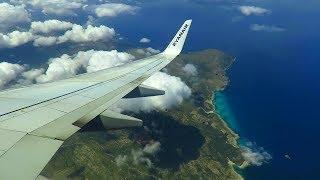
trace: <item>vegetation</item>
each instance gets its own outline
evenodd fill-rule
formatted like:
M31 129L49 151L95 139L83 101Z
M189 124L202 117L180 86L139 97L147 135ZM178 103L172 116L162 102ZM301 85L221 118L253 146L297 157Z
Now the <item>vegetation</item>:
M91 122L82 130L74 135L66 141L43 171L42 175L55 179L63 179L67 178L74 179L241 179L240 175L235 172L232 164L241 165L244 161L237 143L238 136L230 130L226 124L214 110L212 92L223 90L228 83L226 72L233 62L233 58L217 50L206 50L182 55L166 67L169 74L180 77L192 90L192 96L176 108L165 111L154 111L149 113L129 114L144 120L144 127L109 131L102 130L96 119ZM189 63L195 65L198 70L198 75L190 76L183 71L183 67Z

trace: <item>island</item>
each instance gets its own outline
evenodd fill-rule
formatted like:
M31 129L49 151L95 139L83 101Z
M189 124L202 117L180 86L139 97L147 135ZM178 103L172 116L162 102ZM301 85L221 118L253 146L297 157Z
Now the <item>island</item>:
M179 77L191 88L192 94L190 98L184 100L181 105L171 109L154 111L147 113L124 112L127 114L142 119L144 123L143 127L118 130L104 130L98 121L93 120L80 131L71 136L62 146L43 170L41 174L46 177L56 179L63 179L67 178L74 179L243 179L234 168L245 164L241 149L237 141L239 137L228 126L215 110L213 103L214 92L223 91L229 82L226 72L234 62L234 57L217 50L209 49L180 55L171 64L166 67L166 72L171 75ZM184 72L183 67L187 64L191 64L197 67L197 75L191 76Z

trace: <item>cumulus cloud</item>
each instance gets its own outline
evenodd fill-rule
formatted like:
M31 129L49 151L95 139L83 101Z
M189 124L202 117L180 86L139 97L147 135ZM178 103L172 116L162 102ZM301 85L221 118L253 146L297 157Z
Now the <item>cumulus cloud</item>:
M151 40L147 38L143 38L138 42L143 43L150 43L151 41Z
M136 52L140 54L145 56L149 56L160 53L162 51L154 49L150 47L143 49L137 49Z
M58 43L61 43L69 41L78 43L87 42L94 42L102 40L105 41L111 40L115 35L115 30L106 26L102 25L98 27L95 27L91 25L88 25L87 28L85 28L79 25L74 24L71 30L69 30L63 35L59 37L58 38Z
M48 65L47 69L42 68L38 69L29 69L28 66L3 62L0 63L0 89L4 88L6 84L7 86L12 80L17 84L11 84L16 87L23 85L28 85L36 83L44 83L67 78L76 75L80 73L80 69L86 72L94 72L99 70L116 66L124 64L132 61L135 57L127 53L123 52L118 52L117 50L107 51L100 51L90 50L88 51L81 51L73 55L69 55L65 54L61 56L56 58L52 58L48 60Z
M181 104L184 99L190 97L191 93L191 89L178 77L172 76L167 74L163 72L157 72L144 82L143 84L152 87L164 90L166 93L162 96L144 98L130 99L125 99L120 101L116 106L120 111L130 111L137 112L141 111L148 112L158 109L164 110Z
M13 80L15 80L25 69L25 67L21 65L17 64L14 64L6 62L0 62L0 89L2 89L9 83Z
M36 78L43 74L45 70L41 68L42 69L33 69L26 71L21 74L21 78L17 80L17 84L19 84L16 86L23 85L30 85L36 83Z
M13 32L6 34L4 34L0 33L0 48L11 48L19 46L27 43L33 40L34 38L33 34L31 32L27 32L13 31Z
M117 50L113 50L111 51L93 51L93 53L88 61L88 65L86 68L88 73L89 72L94 72L99 70L108 68L121 65L129 62L133 60L134 58L135 57L127 53L121 52L115 51Z
M73 25L72 23L58 20L53 19L55 20L49 20L42 22L38 21L36 22L32 22L31 25L31 31L33 31L35 33L46 33L44 34L51 33L57 31L61 31L70 29L74 26Z
M257 147L257 145L256 144L251 142L247 142L246 145L241 147L242 151L242 155L247 162L251 165L260 166L264 163L268 163L272 158L270 154L267 152L261 147Z
M160 151L161 147L161 146L160 142L155 141L157 142L152 142L146 145L143 149L139 148L139 149L132 150L130 155L118 155L115 159L117 166L121 166L130 162L131 162L136 165L145 164L148 168L152 167L153 164L150 158L150 157L154 156Z
M25 79L32 80L33 80L37 77L44 73L44 69L40 68L42 69L32 69L28 71L22 73L22 75Z
M127 155L122 155L124 156L120 155L116 157L115 160L117 166L121 166L125 164L126 164L128 157Z
M133 163L137 165L140 164L146 164L149 168L153 166L151 159L150 160L149 156L153 156L157 154L159 151L161 146L160 142L154 142L150 144L148 144L141 150L142 149L136 150L132 150L131 154L133 159Z
M86 0L20 0L21 2L25 4L29 4L36 8L40 9L43 11L41 12L45 14L64 15L62 16L69 15L76 15L76 13L75 11L82 8L83 7Z
M101 41L105 42L109 41L113 39L115 35L115 30L106 26L100 25L102 26L97 27L90 25L84 27L80 25L74 24L68 22L56 20L50 20L42 22L32 22L30 30L25 32L15 31L6 34L0 33L0 48L13 48L27 43L33 41L33 46L49 46L62 43L68 42L81 43ZM37 33L45 33L43 34L51 33L57 31L61 31L70 29L63 34L59 36L55 36L49 35L45 36Z
M134 59L134 56L124 52L119 52L115 50L109 51L99 51L91 50L89 51L81 51L76 54L71 56L66 54L62 55L61 57L50 59L48 67L45 73L36 78L36 81L40 83L48 82L66 78L73 76L79 73L79 70L82 68L88 72L92 72L111 67L117 66L129 62Z
M272 12L271 11L260 7L252 6L240 6L239 9L241 12L243 14L247 16L254 15L262 15L268 13Z
M143 152L145 152L145 153L153 155L157 153L158 152L159 152L161 144L159 143L161 142L155 142L151 144L148 144L144 147Z
M190 75L194 76L198 74L197 68L192 64L186 64L183 68L184 72L185 72L189 75Z
M250 24L250 30L254 31L258 31L273 32L281 32L286 31L286 29L279 27L275 26L263 25L256 24L252 24L251 26Z
M0 3L0 27L3 28L7 28L14 25L25 23L30 21L30 15L23 5L19 5L15 6L7 3Z
M58 38L54 36L50 36L46 37L44 36L40 36L38 37L34 40L33 45L37 47L38 46L51 46L55 44L57 44L57 42Z
M134 14L138 8L139 7L131 6L126 4L116 3L105 3L107 4L102 4L95 7L94 12L98 17L114 17L120 14L125 14L123 13L130 14Z

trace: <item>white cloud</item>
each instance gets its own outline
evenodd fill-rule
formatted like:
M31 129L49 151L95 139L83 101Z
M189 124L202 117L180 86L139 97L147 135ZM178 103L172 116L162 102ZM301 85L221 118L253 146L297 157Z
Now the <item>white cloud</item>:
M62 55L61 57L50 59L48 68L45 73L36 78L36 81L40 83L48 82L57 80L62 79L73 76L79 73L80 68L84 68L88 72L93 72L99 70L116 66L126 63L134 59L133 55L123 52L119 52L115 50L109 51L99 51L92 50L88 51L81 51L76 54L71 56L66 54Z
M84 6L84 2L86 2L86 0L21 0L24 2L23 3L32 5L33 7L41 9L44 14L64 15L76 15L76 10L80 9Z
M68 55L65 54L58 58L54 58L50 60L48 69L46 70L45 74L42 75L38 77L37 77L36 81L41 83L53 81L70 77L76 75L81 65L79 62L75 61Z
M261 147L257 147L257 145L256 144L251 142L247 142L246 145L241 147L242 151L242 155L247 162L251 165L260 166L264 163L268 163L272 158L270 154L267 152Z
M18 85L16 86L21 85L30 85L35 83L36 82L36 78L43 74L45 70L41 68L42 69L33 69L23 72L21 75L22 78L18 79L17 82Z
M44 36L40 36L36 38L33 43L34 46L51 46L57 43L57 39L58 41L57 37L53 36L46 37Z
M144 147L143 152L148 153L146 154L150 154L152 155L157 153L158 152L159 152L161 144L159 143L161 142L155 142L151 144L148 144Z
M32 80L33 80L37 77L44 73L44 69L40 68L42 69L32 69L28 71L22 73L22 75L25 79Z
M126 5L128 4L114 3L105 3L107 4L102 4L97 6L94 10L96 16L101 17L114 17L120 14L125 14L123 13L130 14L134 14L138 8L134 6Z
M112 40L115 35L114 29L102 25L98 27L93 26L89 24L86 28L79 25L61 21L55 20L51 20L43 22L33 22L29 31L25 32L15 31L5 34L0 33L0 48L13 48L27 43L34 40L33 45L36 46L49 46L62 43L69 42L80 43L91 42L102 41L106 42ZM37 32L48 33L55 31L66 29L70 29L68 28L72 27L72 29L67 31L61 36L48 36L38 35Z
M116 157L115 160L117 166L121 166L125 164L126 164L128 157L127 155L122 155L124 156L120 155Z
M149 56L160 53L162 51L154 49L150 47L143 49L137 49L136 52L140 54L145 56Z
M0 27L5 28L11 27L11 26L28 22L30 21L30 15L27 11L23 5L19 5L15 6L7 3L0 3Z
M240 6L239 9L241 12L243 14L247 16L254 15L262 15L268 13L272 12L271 11L260 7L252 6Z
M161 142L154 142L150 144L148 144L141 150L142 149L136 150L132 150L131 155L132 155L133 163L137 165L140 164L146 164L149 168L153 166L151 159L149 157L150 155L153 156L157 154L159 152L161 144L159 143Z
M178 77L172 76L162 72L157 72L148 79L143 83L148 86L164 90L166 93L162 96L142 98L132 99L124 99L120 101L115 106L116 109L124 111L125 110L137 112L141 111L148 112L157 109L165 110L178 105L181 104L184 99L190 97L191 93L191 89Z
M90 25L89 24L87 28L83 28L82 26L74 24L71 30L69 30L63 35L59 37L58 38L58 43L63 43L69 41L78 43L87 42L94 42L103 40L104 41L108 41L112 39L115 35L115 30L106 26L100 25L102 26L96 27Z
M33 40L34 38L33 34L29 32L27 32L13 31L13 32L6 34L4 34L0 33L0 48L11 48L19 46L29 42Z
M183 68L184 71L189 75L190 75L194 76L198 74L197 68L192 64L186 64Z
M100 51L91 50L87 51L81 51L76 54L70 56L66 54L56 58L52 58L48 60L48 69L39 68L41 69L32 69L28 70L27 66L23 65L7 63L8 62L0 62L0 89L7 85L11 81L16 81L16 84L13 86L29 85L35 83L44 83L67 78L78 74L80 69L83 69L87 72L92 72L107 68L113 67L127 63L133 60L134 56L124 52L118 52L117 50L107 51Z
M250 30L254 31L258 31L273 32L281 32L286 31L286 29L279 27L275 26L263 25L256 24L252 24L251 26L250 24Z
M57 31L61 31L71 29L73 26L73 24L69 22L57 20L46 20L48 21L40 22L41 21L36 22L32 22L31 25L31 31L35 33L51 33Z
M150 43L151 41L151 40L147 38L143 38L138 42L143 43Z
M25 69L25 67L21 65L17 64L14 64L6 62L1 62L0 65L0 89L4 88L5 86L13 80L15 80Z
M88 61L87 72L94 72L99 70L108 68L121 65L129 62L134 59L134 56L131 55L127 53L121 52L115 51L117 50L113 50L111 51L94 51L94 52Z
M162 52L160 50L154 49L150 47L146 48L146 51L151 53L152 54L156 54Z

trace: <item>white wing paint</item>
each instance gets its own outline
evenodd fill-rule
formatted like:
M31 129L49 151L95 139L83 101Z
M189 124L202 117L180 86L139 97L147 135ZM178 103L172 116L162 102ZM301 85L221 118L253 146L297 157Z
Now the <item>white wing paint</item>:
M42 170L61 145L63 141L79 130L82 126L97 116L101 114L104 122L113 127L119 127L141 125L141 121L137 119L111 112L107 109L112 105L125 96L130 93L130 97L141 97L151 95L160 95L164 92L144 87L136 88L143 82L153 74L163 68L173 60L181 51L191 24L191 20L187 20L183 25L165 51L159 54L120 66L103 70L97 72L80 75L64 80L10 90L0 92L0 179L20 180L25 179L36 179Z

